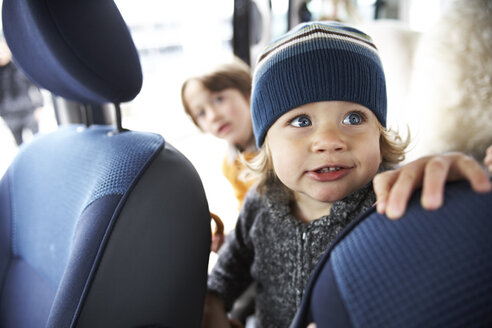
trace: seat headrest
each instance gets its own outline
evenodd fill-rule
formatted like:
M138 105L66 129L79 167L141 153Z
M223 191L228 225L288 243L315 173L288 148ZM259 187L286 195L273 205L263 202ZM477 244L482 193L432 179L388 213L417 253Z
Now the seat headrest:
M85 104L118 103L129 101L139 93L142 83L142 73L138 54L126 24L113 0L3 0L2 14L4 34L13 56L13 60L30 79L39 86L67 99Z

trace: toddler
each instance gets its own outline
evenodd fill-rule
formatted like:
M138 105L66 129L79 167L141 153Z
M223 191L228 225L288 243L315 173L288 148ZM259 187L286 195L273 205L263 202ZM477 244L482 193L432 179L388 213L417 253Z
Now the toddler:
M383 69L375 46L369 37L356 29L334 22L309 22L295 28L270 45L259 57L253 80L252 103L252 116L255 139L260 151L250 165L259 175L258 184L247 193L234 233L229 234L226 242L220 252L218 262L209 276L203 323L204 327L229 327L227 312L236 298L252 281L256 282L256 318L258 327L288 327L300 303L305 285L319 258L340 231L349 223L376 203L371 181L378 172L402 160L407 143L386 129L386 90ZM415 186L420 184L423 175L415 175L409 184ZM410 166L422 171L427 159Z

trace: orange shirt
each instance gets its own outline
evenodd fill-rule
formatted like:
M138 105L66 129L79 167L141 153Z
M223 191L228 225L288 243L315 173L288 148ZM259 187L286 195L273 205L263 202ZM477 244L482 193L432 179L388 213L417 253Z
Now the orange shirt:
M245 165L242 163L238 156L234 159L232 163L226 156L223 161L222 166L222 171L224 175L231 184L233 188L234 193L239 202L239 208L241 207L245 196L250 187L257 181L255 180L249 180L245 181L240 178L240 174L244 168L246 169ZM243 154L246 160L252 159L258 153L254 152L244 152Z

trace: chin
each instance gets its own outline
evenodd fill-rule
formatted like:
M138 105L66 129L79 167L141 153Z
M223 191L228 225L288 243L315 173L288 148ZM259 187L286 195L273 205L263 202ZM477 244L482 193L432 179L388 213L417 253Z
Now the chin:
M320 202L328 203L332 203L336 201L338 201L346 197L349 193L341 191L332 191L328 192L324 191L316 194L310 195L310 197Z
M356 188L322 188L317 192L311 194L311 197L321 202L332 203L341 200L356 191L362 188L365 184L360 186L356 186Z

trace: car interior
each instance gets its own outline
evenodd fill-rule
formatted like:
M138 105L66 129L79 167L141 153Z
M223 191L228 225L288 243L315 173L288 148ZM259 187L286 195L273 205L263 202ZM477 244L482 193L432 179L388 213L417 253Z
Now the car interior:
M40 135L21 147L0 181L0 327L10 328L27 327L200 327L206 291L211 239L211 213L201 178L192 163L161 134L127 129L122 123L121 105L134 99L142 89L143 77L139 55L127 25L113 0L3 0L2 11L3 32L15 62L30 80L55 95L81 106L84 122L60 125L52 132ZM306 288L302 304L291 327L304 328L314 321L322 327L492 327L492 193L478 194L465 182L453 182L446 185L446 205L436 211L424 211L420 205L420 192L413 195L404 218L392 222L372 209L350 224L322 256ZM91 118L109 109L114 117L113 124Z

